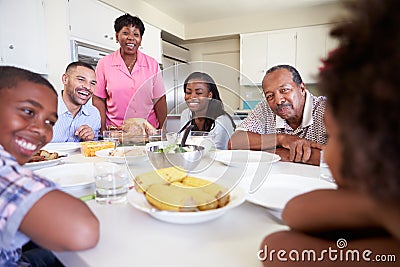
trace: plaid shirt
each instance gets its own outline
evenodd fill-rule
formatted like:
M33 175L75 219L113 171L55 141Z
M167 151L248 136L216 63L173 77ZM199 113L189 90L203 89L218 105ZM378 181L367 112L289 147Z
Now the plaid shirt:
M34 174L33 172L20 166L13 156L11 156L0 144L0 266L15 266L21 255L21 246L30 239L23 234L18 229L24 217L29 210L42 196L55 188L55 184Z
M284 119L274 114L265 99L259 103L249 115L236 129L237 130L248 131L263 134L282 134L295 135L302 138L322 144L326 144L327 140L327 136L324 121L324 115L326 107L326 102L327 98L324 96L317 97L313 95L308 91L306 91L306 99L303 114L302 124L296 129L292 129Z

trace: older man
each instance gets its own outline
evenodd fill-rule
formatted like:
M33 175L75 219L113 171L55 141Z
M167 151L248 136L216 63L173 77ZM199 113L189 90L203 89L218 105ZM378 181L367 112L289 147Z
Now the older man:
M229 149L273 150L285 161L291 161L319 165L320 151L327 140L327 136L324 123L324 114L326 106L326 97L321 96L317 97L312 95L306 88L299 73L294 67L287 65L278 65L268 70L263 80L262 84L265 100L261 101L254 109L252 113L241 123L231 138L229 144Z
M100 114L97 108L93 106L91 102L88 102L92 96L96 83L96 79L95 72L92 66L83 62L78 61L70 63L67 67L65 72L62 77L62 80L64 87L59 97L58 104L58 120L53 129L54 134L51 142L75 142L96 140L101 126Z

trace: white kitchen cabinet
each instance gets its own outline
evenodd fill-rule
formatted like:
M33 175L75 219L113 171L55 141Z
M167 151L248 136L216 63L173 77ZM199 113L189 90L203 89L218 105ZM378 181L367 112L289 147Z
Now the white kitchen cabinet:
M316 27L305 27L297 29L296 61L295 65L305 83L313 83L317 82L318 68L322 66L321 59L325 57L326 53L326 28L323 26L318 26Z
M276 65L285 64L292 65L294 66L296 62L296 30L285 30L268 32L267 57L267 61L266 72L270 68Z
M267 67L267 51L268 35L264 32L259 33L241 34L240 41L240 73L241 71L240 80L240 84L250 86L261 83L265 72Z
M46 32L43 0L0 0L0 23L1 27L0 34L0 65L11 65L27 69L39 73L44 74L48 74L47 61Z
M72 39L76 39L82 42L109 49L114 51L120 47L116 42L114 26L115 19L125 13L121 11L103 3L97 0L68 0L69 12L69 16L70 34Z
M315 83L318 70L321 65L321 59L327 55L327 51L331 50L336 46L336 42L332 41L328 34L330 28L328 24L319 26L313 26L265 32L246 34L241 34L241 56L240 60L241 78L241 85L245 85L250 86L255 84L260 85L265 72L270 68L279 64L288 64L294 66L300 73L305 83Z
M150 24L148 24L144 22L145 28L144 36L142 37L142 41L140 49L140 51L156 59L158 63L162 64L162 48L161 31L160 29Z
M240 50L241 56L241 85L247 85L249 86L261 84L265 73L270 67L280 64L287 64L294 65L296 58L296 31L290 30L278 30L280 31L263 32L259 33L245 34L241 34L241 46Z

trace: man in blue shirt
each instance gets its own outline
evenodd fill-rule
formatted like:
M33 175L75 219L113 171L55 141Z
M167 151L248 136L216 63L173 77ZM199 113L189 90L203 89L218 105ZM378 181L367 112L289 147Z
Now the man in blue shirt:
M54 134L51 142L75 142L97 140L98 135L101 125L100 115L98 109L92 105L91 101L89 101L92 96L96 83L96 77L95 72L92 66L83 62L78 61L70 63L67 67L65 73L62 77L64 88L58 100L58 120L53 128Z

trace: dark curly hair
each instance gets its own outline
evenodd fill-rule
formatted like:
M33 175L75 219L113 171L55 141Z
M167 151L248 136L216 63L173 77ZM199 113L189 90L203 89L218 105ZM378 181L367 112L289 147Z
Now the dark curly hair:
M225 110L216 84L212 77L206 73L202 72L193 72L185 79L183 88L185 93L188 84L190 80L197 79L203 81L207 85L208 89L212 94L212 99L209 101L205 121L203 129L198 129L197 125L194 122L194 114L192 113L193 118L190 123L194 126L193 131L210 131L214 128L215 124L215 119L222 115L227 115L231 121L233 128L237 127L236 126L232 118Z
M341 129L341 140L343 145L341 174L349 185L370 195L377 200L387 204L398 205L400 198L400 104L399 96L400 76L397 72L400 68L400 6L398 0L364 0L348 3L348 7L352 12L353 16L350 22L343 23L332 30L331 35L339 39L340 43L339 47L333 51L325 62L325 67L320 74L320 86L322 91L328 98L328 104Z
M115 20L114 27L115 32L118 33L124 26L128 26L132 25L134 27L138 28L142 37L143 37L145 29L145 27L142 21L139 17L130 15L130 14L127 13L119 17Z

